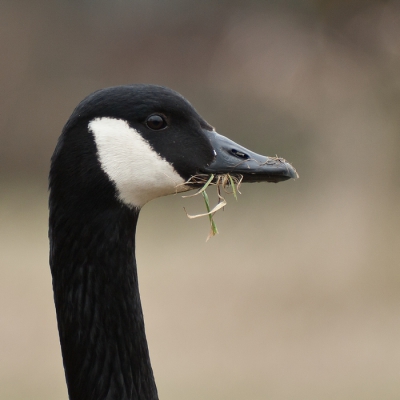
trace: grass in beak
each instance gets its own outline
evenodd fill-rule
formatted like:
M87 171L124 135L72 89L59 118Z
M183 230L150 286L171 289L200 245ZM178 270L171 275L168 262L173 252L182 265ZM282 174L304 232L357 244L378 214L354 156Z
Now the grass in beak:
M217 234L218 234L218 230L214 220L214 214L221 209L223 209L227 203L223 196L221 194L221 186L226 194L233 194L237 201L237 193L240 193L239 189L243 176L241 175L235 175L225 174L217 175L211 174L213 175L196 175L191 177L185 184L204 184L195 194L181 197L185 198L192 197L202 194L206 207L207 212L202 214L191 215L187 213L186 208L185 210L187 217L191 219L207 216L209 217L210 225L210 231L206 241ZM210 206L209 198L206 190L210 185L214 185L217 189L218 202L212 209ZM231 191L226 190L230 185Z
M209 234L207 238L207 242L211 236L214 236L219 233L216 225L213 218L213 214L211 212L210 208L209 199L206 191L204 189L202 193L204 199L207 211L208 216L210 221L211 229Z

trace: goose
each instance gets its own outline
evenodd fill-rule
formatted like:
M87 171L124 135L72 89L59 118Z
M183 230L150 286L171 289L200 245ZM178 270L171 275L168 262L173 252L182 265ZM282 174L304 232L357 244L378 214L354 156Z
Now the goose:
M185 98L173 90L161 86L142 84L132 84L98 90L87 97L77 106L63 128L52 157L49 178L49 223L50 263L59 336L69 398L73 400L158 400L158 395L150 361L139 291L135 251L135 233L140 210L149 201L158 197L194 189L196 185L188 182L195 174L215 175L228 173L242 175L244 182L278 182L297 177L295 169L283 159L261 156L220 135L202 118Z

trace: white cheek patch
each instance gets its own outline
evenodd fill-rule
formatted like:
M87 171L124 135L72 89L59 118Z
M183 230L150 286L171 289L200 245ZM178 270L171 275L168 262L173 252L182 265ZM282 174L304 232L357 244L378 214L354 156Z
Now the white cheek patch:
M115 185L118 191L118 198L124 203L130 206L139 208L152 199L162 196L188 190L183 184L184 180L176 171L171 164L154 151L146 140L142 137L138 131L130 127L126 121L107 117L108 118L96 118L90 122L88 128L93 133L101 166L104 171Z

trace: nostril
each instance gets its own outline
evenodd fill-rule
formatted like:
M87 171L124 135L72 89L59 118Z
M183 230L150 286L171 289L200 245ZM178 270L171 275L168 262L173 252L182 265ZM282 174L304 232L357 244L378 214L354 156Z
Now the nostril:
M250 158L249 157L246 153L244 153L235 149L231 149L231 153L235 156L242 159L246 160Z

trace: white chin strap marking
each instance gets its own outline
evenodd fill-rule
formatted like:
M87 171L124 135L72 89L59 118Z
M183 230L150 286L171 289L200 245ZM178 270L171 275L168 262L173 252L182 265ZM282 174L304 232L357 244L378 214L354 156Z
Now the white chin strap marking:
M115 185L118 191L118 197L121 201L129 206L139 208L154 198L187 190L183 184L184 180L175 170L172 165L155 152L138 131L130 127L126 121L112 118L105 117L95 119L90 122L88 128L93 133L101 166L104 171Z

